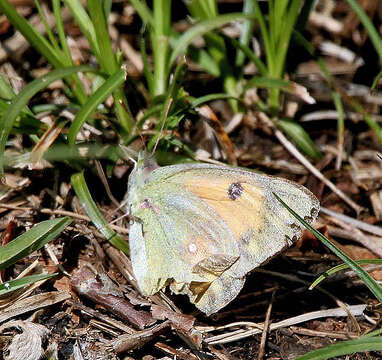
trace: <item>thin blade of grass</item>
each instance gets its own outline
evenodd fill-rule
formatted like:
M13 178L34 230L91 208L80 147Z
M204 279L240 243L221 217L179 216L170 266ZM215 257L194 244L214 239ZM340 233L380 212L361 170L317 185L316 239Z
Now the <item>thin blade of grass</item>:
M260 58L256 56L253 52L246 44L242 43L241 43L235 39L227 36L223 34L220 34L235 47L241 50L241 52L245 54L248 58L248 59L254 63L257 68L257 69L262 76L266 76L268 72L268 71L265 65Z
M61 5L61 0L53 0L52 2L53 12L55 17L57 33L62 49L64 56L65 54L66 62L67 66L74 66L71 56L70 50L67 42L66 37L63 20L62 17L60 3Z
M76 21L82 32L88 41L93 53L97 59L101 56L100 51L97 44L95 30L92 22L87 13L82 5L79 0L63 0L63 1L70 11Z
M310 225L293 210L280 198L277 194L273 193L277 200L297 219L309 230L327 247L337 256L345 263L355 272L374 295L375 295L379 302L382 302L382 289L372 277L359 265L357 263L338 248L328 239Z
M15 8L10 4L8 0L0 1L0 10L2 10L14 27L18 30L39 53L47 59L49 63L53 65L54 68L61 68L67 66L66 58L61 49L51 45L43 35L42 35L22 17L17 12ZM74 74L73 76L64 79L69 86L79 102L84 103L87 97L82 84Z
M322 281L326 279L330 276L338 272L349 268L349 265L344 263L345 264L340 264L326 271L321 275L310 285L309 290L311 290L321 283ZM375 264L382 264L382 259L366 259L364 260L356 260L355 262L360 265Z
M8 0L2 0L0 3L0 8L10 21L15 28L27 39L30 44L34 47L55 67L62 67L63 64L56 51L43 36L32 27L23 17L19 15L15 8L12 6Z
M212 19L201 21L193 26L179 37L174 43L173 50L168 64L168 68L171 68L177 57L185 52L187 48L190 44L197 36L201 36L210 31L214 29L218 28L227 23L233 21L243 19L252 19L255 17L249 14L235 13L220 15Z
M95 32L95 38L99 52L99 57L96 57L102 68L107 74L111 75L118 71L119 67L118 62L113 50L108 30L108 26L102 2L98 0L88 0L87 2L90 15L93 24L95 24L94 28ZM129 133L133 126L134 122L132 118L127 100L121 85L115 88L113 95L115 100L114 103L114 107L121 126L125 133Z
M338 114L337 127L337 146L338 152L336 164L336 169L339 170L341 166L343 152L344 138L344 129L345 131L344 122L345 118L344 109L340 94L336 91L332 89L332 96L334 104Z
M130 0L130 2L137 12L141 18L143 22L151 27L155 26L154 25L154 18L150 9L143 0Z
M154 95L161 95L167 92L170 71L171 67L167 66L170 52L170 48L171 18L171 0L154 0L153 3L154 29L151 33L151 40L153 51L154 81L154 85L153 89Z
M275 124L293 140L300 150L304 151L307 155L313 159L317 160L321 158L322 156L319 150L308 134L303 128L302 126L295 122L290 120L278 120Z
M154 144L156 144L161 135L161 130L165 128L165 124L171 105L176 101L178 93L183 81L187 69L185 61L183 59L177 66L171 83L165 101L164 101L160 119L157 125L156 129L156 133L150 140L147 146L148 150L151 151L153 150Z
M327 347L313 351L303 355L296 358L296 360L323 360L330 359L337 356L346 355L355 353L360 352L375 351L382 350L382 337L378 336L378 337L363 338L352 340L345 341L335 344L333 344Z
M5 147L8 137L16 119L19 114L26 106L33 96L53 82L78 72L95 71L91 66L75 66L61 69L52 70L50 73L32 81L13 99L10 105L4 113L0 120L0 168L1 180L5 182L4 173L4 165L3 160Z
M375 90L375 89L379 82L382 77L382 71L380 71L374 79L371 87L370 90L371 91Z
M112 48L110 36L108 34L108 29L106 20L103 9L102 3L98 0L88 0L87 2L91 20L93 24L97 24L94 26L95 38L99 51L99 59L97 56L97 59L101 66L101 69L108 74L111 75L118 70L118 64L117 64L114 52Z
M190 105L191 108L194 108L199 106L205 103L216 100L229 99L233 99L238 101L242 101L238 98L234 97L227 94L221 93L214 93L216 94L211 94L200 97L193 100L192 101Z
M2 74L0 74L0 98L5 100L9 100L13 99L16 95L11 86L5 79L4 75Z
M39 281L51 278L58 275L58 273L54 273L50 274L42 274L26 276L22 278L8 281L4 283L0 284L0 296L1 296L14 291L18 289L32 284Z
M94 201L87 186L83 173L76 173L71 176L71 183L83 207L90 218L96 227L105 237L111 244L128 255L129 255L129 250L128 243L119 236L115 231L111 229L106 220L101 213Z
M33 1L35 2L36 8L39 14L43 24L44 24L45 30L51 45L55 50L56 53L59 54L61 53L61 50L51 29L49 25L45 15L38 0Z
M253 33L254 24L253 20L244 20L241 26L240 37L238 43L244 47L248 47L249 42ZM239 48L236 54L235 65L238 67L243 67L244 63L247 53L245 52L239 47ZM255 0L245 0L243 7L243 14L254 14L254 4L253 4ZM253 55L252 51L251 52Z
M96 110L97 106L101 103L117 88L126 80L126 73L122 68L113 75L108 78L96 91L81 108L77 114L70 127L68 135L68 140L69 144L74 144L78 133L86 121L92 113Z
M34 251L39 249L47 243L57 237L73 220L67 217L66 217L56 219L43 221L2 247L0 247L0 270L4 269L33 252Z
M363 9L359 2L356 0L347 0L348 4L352 7L353 11L355 12L362 23L369 34L371 40L378 54L381 63L382 59L382 41L381 37L379 33L373 24L370 18Z

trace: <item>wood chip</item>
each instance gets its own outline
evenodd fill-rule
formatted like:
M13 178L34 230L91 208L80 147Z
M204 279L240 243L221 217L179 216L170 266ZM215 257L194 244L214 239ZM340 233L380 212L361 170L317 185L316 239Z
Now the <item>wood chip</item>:
M0 314L0 323L22 314L52 305L66 300L72 297L68 292L59 292L55 291L53 292L48 292L36 295L30 296L28 298L18 301L2 311Z

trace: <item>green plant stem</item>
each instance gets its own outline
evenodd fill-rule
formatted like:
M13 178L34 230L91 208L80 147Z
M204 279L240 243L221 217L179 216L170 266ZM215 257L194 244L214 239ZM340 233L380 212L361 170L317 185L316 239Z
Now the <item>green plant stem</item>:
M105 16L104 8L99 0L88 0L88 8L92 22L95 24L94 29L100 55L98 59L102 69L109 75L115 74L120 68L113 50L110 37L108 33L108 29L107 20ZM114 107L121 126L124 132L129 134L134 124L134 122L122 86L117 89L113 92L114 100Z
M165 93L168 85L167 72L167 66L169 54L169 40L171 16L171 0L154 0L153 5L154 21L155 25L151 37L153 41L152 45L154 54L154 79L153 86L154 96L160 95Z

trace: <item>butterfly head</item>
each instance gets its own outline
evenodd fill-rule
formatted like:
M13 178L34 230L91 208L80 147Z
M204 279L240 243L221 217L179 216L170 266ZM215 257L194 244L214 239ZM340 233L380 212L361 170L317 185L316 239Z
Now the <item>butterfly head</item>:
M135 196L136 196L138 192L137 190L145 184L149 179L150 175L153 171L159 167L154 157L150 154L145 151L140 151L137 160L134 164L134 168L131 173L129 177L128 188L128 194L131 200Z

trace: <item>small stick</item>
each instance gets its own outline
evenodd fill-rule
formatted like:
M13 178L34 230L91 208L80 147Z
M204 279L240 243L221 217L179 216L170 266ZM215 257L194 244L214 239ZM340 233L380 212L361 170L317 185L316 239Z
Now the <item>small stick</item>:
M274 297L275 291L272 294L271 299L269 303L268 308L266 314L264 325L262 333L260 347L258 355L258 360L262 360L264 356L265 350L265 344L269 327L270 323L270 316L271 314Z
M284 135L281 131L277 129L269 118L263 113L258 113L259 118L263 121L269 126L273 129L275 135L283 146L303 165L316 177L332 190L333 192L343 200L356 211L357 215L364 209L357 204L339 189L329 180L314 166L308 161Z
M139 331L133 334L125 334L120 336L116 339L111 341L109 344L114 350L118 354L136 349L141 347L150 341L171 330L171 326L169 320L150 328L145 330Z
M123 295L110 279L104 273L97 274L92 271L88 266L83 266L72 275L70 283L74 290L79 294L86 297L92 301L101 305L118 317L136 326L137 328L142 329L147 326L151 325L157 321L151 316L151 314L144 310L138 311L133 306Z

